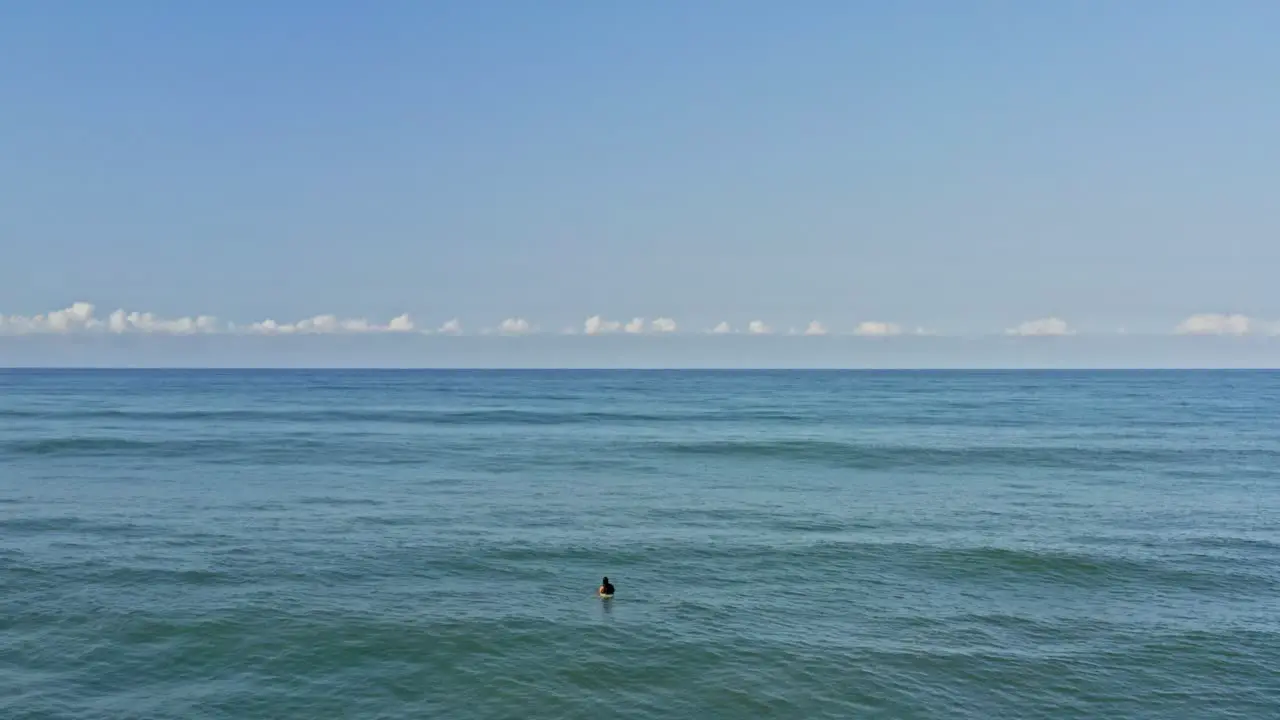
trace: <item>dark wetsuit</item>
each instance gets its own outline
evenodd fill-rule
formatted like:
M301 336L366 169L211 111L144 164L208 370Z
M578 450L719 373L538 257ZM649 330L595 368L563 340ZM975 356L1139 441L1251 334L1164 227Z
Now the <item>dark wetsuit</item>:
M614 595L614 587L611 583L607 583L601 586L601 595Z

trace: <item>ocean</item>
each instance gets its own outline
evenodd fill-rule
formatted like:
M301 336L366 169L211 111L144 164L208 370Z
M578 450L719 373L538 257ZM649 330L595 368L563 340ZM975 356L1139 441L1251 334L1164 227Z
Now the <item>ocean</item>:
M0 716L8 720L380 718L1106 718L1280 718L1280 373L1244 371L1060 372L370 371L0 370ZM592 595L605 574L618 590L609 602Z

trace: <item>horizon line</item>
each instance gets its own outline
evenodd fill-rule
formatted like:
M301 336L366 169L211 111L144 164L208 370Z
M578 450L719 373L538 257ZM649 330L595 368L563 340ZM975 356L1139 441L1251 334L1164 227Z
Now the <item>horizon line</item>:
M982 366L961 367L933 366L899 367L831 367L748 366L726 367L693 366L581 366L544 367L528 366L301 366L266 365L256 366L137 366L119 365L85 366L76 365L12 366L0 365L0 372L162 372L185 371L248 372L509 372L536 373L571 372L685 372L710 373L794 372L903 373L938 372L1162 372L1280 372L1280 366L1239 367L1235 366Z

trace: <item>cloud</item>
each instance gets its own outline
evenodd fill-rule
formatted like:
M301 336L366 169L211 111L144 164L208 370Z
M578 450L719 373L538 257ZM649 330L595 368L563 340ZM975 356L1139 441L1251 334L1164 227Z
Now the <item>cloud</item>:
M54 332L64 332L74 328L86 327L95 322L93 316L94 308L92 304L84 302L75 302L68 308L50 313L46 319L47 326Z
M522 318L508 318L499 325L498 332L505 334L524 334L530 332L531 328L529 322Z
M394 332L412 332L415 328L415 324L408 314L402 314L392 319L388 326L388 330Z
M159 334L176 334L215 333L223 330L214 317L202 315L195 318L187 317L172 319L159 318L151 313L130 312L126 314L123 310L116 310L108 318L108 329L115 333L135 332Z
M1069 327L1066 322L1055 317L1049 317L1025 322L1006 330L1006 334L1018 336L1062 336L1075 334L1073 330Z
M216 318L205 315L172 319L161 318L151 313L126 312L122 310L113 311L105 322L95 317L95 305L85 302L76 302L67 308L33 316L9 315L0 315L0 334L67 334L85 332L111 332L119 334L129 332L156 334L185 334L210 333L223 331Z
M647 324L643 317L635 317L625 323L618 321L607 320L597 314L587 319L584 324L584 333L590 335L623 332L631 334L640 334L648 332L670 333L676 331L677 325L672 318L658 318Z
M814 320L809 323L803 334L810 336L819 336L826 335L828 332L825 326L821 322Z
M861 336L892 336L902 334L902 329L899 325L892 323L877 321L866 321L861 323L855 328L854 333Z
M374 324L363 318L343 319L331 314L321 314L292 323L280 323L271 318L250 325L248 329L249 333L272 335L305 334L349 334L403 332L411 332L415 325L407 314L396 317L387 325Z
M676 322L670 318L658 318L647 324L644 318L636 317L620 327L625 332L631 334L639 334L648 332L665 333L675 332L677 328ZM598 326L600 331L614 331L618 329L618 323L609 323L601 320Z
M1189 316L1175 328L1175 333L1185 335L1221 335L1242 336L1252 334L1280 334L1280 325L1258 321L1245 315L1234 314L1201 313Z
M622 328L621 322L605 320L601 316L597 315L587 319L584 324L584 330L585 334L592 335L617 332Z
M291 333L296 329L291 325L282 326L271 319L266 320L258 323L254 323L250 328L250 332L258 332L272 334L278 332Z
M110 313L104 321L95 317L95 305L85 302L77 302L64 309L32 316L0 316L0 334L66 334L88 332L102 332L116 334L182 335L247 332L253 334L321 334L387 332L410 332L416 327L410 316L405 313L393 319L386 325L373 324L364 319L342 319L330 314L318 315L292 323L281 323L271 319L251 324L242 329L230 323L222 323L215 316L207 315L166 318L151 312L141 312L118 309Z
M0 315L0 331L15 334L38 333L64 333L100 327L101 323L94 318L94 305L84 302L77 302L66 308L48 313L31 316L12 315L8 316Z
M672 318L658 318L651 322L651 327L655 332L664 333L669 333L677 331L677 324Z
M259 322L240 324L225 322L211 315L167 317L154 313L118 309L101 316L93 303L78 301L60 309L33 315L0 315L0 335L77 334L203 335L207 334L302 335L397 333L429 333L407 313L398 315L383 324L362 318L346 318L333 314L320 314L292 322L284 322L269 318ZM1173 329L1174 334L1221 336L1280 335L1280 322L1272 322L1237 313L1197 313L1187 317ZM641 334L677 333L678 325L674 318L662 317L650 320L636 316L628 321L610 320L594 314L578 328L568 327L560 333L595 335L614 333ZM1050 316L1024 322L1003 331L1009 336L1073 336L1078 332L1059 317ZM936 331L919 328L907 328L891 322L863 321L852 330L856 336L879 337L903 335L939 335ZM538 327L525 318L517 316L503 320L496 328L484 330L484 334L522 335L539 332ZM719 323L706 332L719 335L745 332L754 335L772 335L776 330L760 320L753 320L744 328L735 329L728 321ZM805 326L793 326L787 333L793 336L824 336L832 333L822 321L812 320ZM455 317L439 327L437 332L447 335L463 335L463 324Z

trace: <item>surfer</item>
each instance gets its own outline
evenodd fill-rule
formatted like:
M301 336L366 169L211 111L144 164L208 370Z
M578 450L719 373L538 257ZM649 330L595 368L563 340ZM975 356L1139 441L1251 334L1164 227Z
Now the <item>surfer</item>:
M610 582L607 576L602 578L602 583L598 591L598 595L601 597L608 598L613 596L615 588Z

